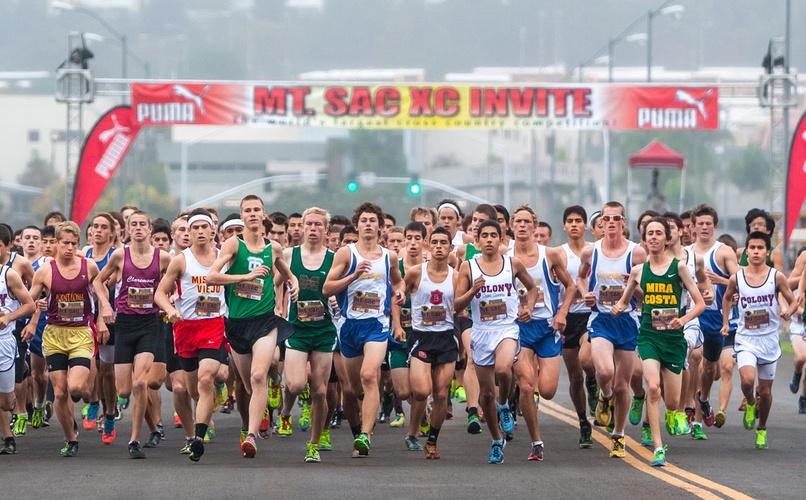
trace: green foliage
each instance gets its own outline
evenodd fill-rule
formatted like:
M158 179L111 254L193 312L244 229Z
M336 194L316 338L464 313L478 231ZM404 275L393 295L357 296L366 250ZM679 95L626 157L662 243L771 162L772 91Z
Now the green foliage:
M53 172L52 167L49 162L39 156L39 152L34 149L31 152L31 157L26 165L26 169L17 178L18 183L24 185L44 188L50 184L53 179Z

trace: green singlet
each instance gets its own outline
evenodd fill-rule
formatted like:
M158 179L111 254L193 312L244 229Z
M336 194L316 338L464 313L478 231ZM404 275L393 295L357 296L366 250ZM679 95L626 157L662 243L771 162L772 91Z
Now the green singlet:
M264 278L258 278L253 281L246 281L229 286L227 290L227 303L230 318L241 319L246 319L260 316L274 312L275 303L272 248L270 243L259 253L251 253L243 240L239 238L238 242L239 246L235 260L226 273L232 275L242 275L247 274L261 265L269 266L269 274Z

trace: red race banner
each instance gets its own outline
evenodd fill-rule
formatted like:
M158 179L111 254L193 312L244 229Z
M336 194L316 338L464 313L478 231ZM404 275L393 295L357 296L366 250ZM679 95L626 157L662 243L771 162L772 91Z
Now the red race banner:
M799 122L794 133L790 150L787 186L787 198L786 216L787 225L784 241L787 245L791 235L799 219L801 210L806 196L806 113L804 113Z
M633 86L627 85L542 83L520 86L455 85L446 83L408 85L388 84L354 85L260 82L174 82L157 84L135 83L131 85L133 113L139 126L168 126L180 124L319 127L357 129L495 129L594 130L718 130L718 87L670 86Z
M133 118L131 106L118 106L110 110L96 122L83 145L76 175L70 219L78 224L82 225L102 193L108 182L122 161L138 134L140 127Z

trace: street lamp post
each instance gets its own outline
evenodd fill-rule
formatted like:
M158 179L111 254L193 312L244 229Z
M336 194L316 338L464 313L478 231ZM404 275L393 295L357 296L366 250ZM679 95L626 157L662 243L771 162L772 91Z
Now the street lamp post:
M678 20L685 10L683 5L674 4L676 5L663 6L656 10L649 10L647 14L647 29L646 33L647 49L647 82L652 82L652 77L651 73L652 69L652 24L655 17L659 15L674 15Z

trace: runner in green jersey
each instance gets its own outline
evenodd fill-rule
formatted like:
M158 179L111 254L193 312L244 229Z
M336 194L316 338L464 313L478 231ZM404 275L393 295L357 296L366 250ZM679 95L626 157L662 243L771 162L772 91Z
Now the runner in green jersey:
M296 301L299 289L298 280L291 272L280 253L272 252L273 243L264 238L262 221L266 216L263 202L257 195L248 195L240 202L240 217L244 222L245 228L242 238L230 238L224 244L207 278L207 285L230 285L227 297L229 312L227 334L238 371L242 376L245 388L250 395L268 393L267 376L276 346L278 320L274 314L273 270L277 270L284 283L288 284L290 298ZM248 435L241 445L242 456L253 459L257 451L255 441L266 405L263 397L250 398ZM227 272L223 271L224 266L228 267Z
M666 252L666 245L670 238L670 226L664 217L654 217L646 224L642 237L649 252L649 260L641 266L633 266L627 284L620 300L611 308L614 317L626 310L636 288L640 287L644 294L641 321L637 343L638 352L642 362L647 395L647 417L649 421L655 453L651 466L664 466L666 449L662 444L659 415L659 402L661 394L661 376L663 380L666 428L671 436L679 433L675 426L675 413L681 389L681 372L685 363L687 345L682 329L686 323L699 315L705 308L705 303L686 265ZM684 286L694 302L694 307L684 315L680 315L685 309L682 300Z
M326 297L322 294L322 287L333 262L334 253L325 247L325 237L329 222L329 213L321 208L313 207L303 211L302 220L304 242L300 246L284 249L284 259L300 284L299 297L289 304L289 322L295 327L295 334L285 341L286 350L284 370L286 395L281 413L281 425L290 425L290 415L296 397L305 389L306 383L310 383L310 415L311 437L304 460L309 463L320 462L320 437L326 423L327 408L326 395L336 337L336 331ZM306 373L309 361L311 368L310 378Z

